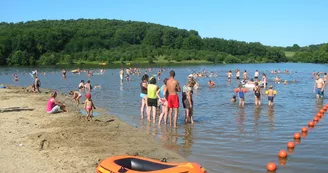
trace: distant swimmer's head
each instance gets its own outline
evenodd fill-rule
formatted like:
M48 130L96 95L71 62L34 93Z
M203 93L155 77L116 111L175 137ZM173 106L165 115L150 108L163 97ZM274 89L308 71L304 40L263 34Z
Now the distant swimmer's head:
M143 80L148 81L149 77L147 74L144 74L142 77L142 81L145 81Z
M193 75L191 73L189 76L188 74L188 79L193 79Z
M175 71L171 70L169 74L170 74L170 77L175 77Z
M84 83L84 80L81 80L81 83Z
M166 86L168 79L169 78L165 78L163 81L163 82Z
M327 75L327 73L324 73L324 75Z
M269 89L273 89L273 86L271 85L270 84Z
M90 80L88 80L87 83L90 83Z
M151 77L149 80L149 83L152 84L156 84L156 78L155 77Z
M240 88L244 87L243 86L241 83L237 86Z
M57 92L56 91L52 91L50 95L51 95L51 97L55 98L57 96Z
M319 79L320 77L319 73L317 76L316 74L316 79Z
M254 78L250 79L250 81L254 82L254 79L252 79Z

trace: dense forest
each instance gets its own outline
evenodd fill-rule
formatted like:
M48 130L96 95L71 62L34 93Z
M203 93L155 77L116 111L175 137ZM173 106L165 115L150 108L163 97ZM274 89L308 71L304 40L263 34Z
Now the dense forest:
M227 40L219 38L202 38L196 30L188 30L144 22L98 19L94 20L80 19L78 20L46 20L15 23L0 23L0 65L30 65L41 64L45 65L62 64L70 64L82 62L106 62L110 63L119 62L123 63L129 61L138 62L145 61L149 63L153 63L161 59L166 62L178 62L190 60L198 60L207 61L215 63L255 63L278 62L315 62L324 63L328 62L328 45L319 45L301 48L297 45L285 48L265 46L258 42L245 42L233 40ZM298 52L292 57L287 58L284 51L291 51Z

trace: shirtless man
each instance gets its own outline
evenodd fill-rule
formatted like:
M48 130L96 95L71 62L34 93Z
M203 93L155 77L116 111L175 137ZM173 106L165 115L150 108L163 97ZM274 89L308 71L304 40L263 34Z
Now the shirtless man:
M124 72L124 68L121 68L120 73L120 78L121 84L123 82Z
M228 79L229 83L230 82L232 77L232 73L231 70L227 73Z
M320 75L317 75L316 77L316 81L314 86L314 90L316 94L317 98L323 97L324 95L325 82L324 81L321 77L320 79Z
M247 80L247 71L245 70L243 74L243 79L246 80Z
M172 69L170 72L170 77L168 81L167 82L167 91L169 95L168 94L168 99L169 117L171 127L172 125L172 114L174 109L174 127L177 127L177 123L179 106L179 98L177 92L180 92L181 90L180 86L177 80L175 78L174 80L175 74L175 73Z

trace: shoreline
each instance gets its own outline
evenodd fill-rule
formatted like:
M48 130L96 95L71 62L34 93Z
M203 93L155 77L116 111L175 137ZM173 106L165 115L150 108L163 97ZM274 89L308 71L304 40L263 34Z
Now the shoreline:
M0 108L9 107L27 107L35 110L28 110L5 112L0 113L1 118L0 123L0 127L2 132L0 136L2 153L0 157L1 164L0 169L6 172L34 172L95 172L97 166L100 161L111 156L120 155L128 155L141 156L159 160L165 158L170 162L174 162L186 161L183 157L177 153L164 147L162 143L139 128L135 128L127 123L122 121L116 116L108 114L106 110L97 107L96 111L101 115L94 117L92 123L81 118L80 110L82 106L76 106L71 99L66 99L65 95L59 92L58 99L68 106L69 113L47 114L45 110L46 103L49 97L47 93L51 90L41 89L42 93L36 94L27 92L25 87L6 85L7 89L0 89Z

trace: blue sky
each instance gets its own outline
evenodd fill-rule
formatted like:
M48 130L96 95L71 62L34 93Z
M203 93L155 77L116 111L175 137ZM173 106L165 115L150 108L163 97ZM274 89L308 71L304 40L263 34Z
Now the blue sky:
M143 21L157 23L176 27L184 29L192 29L197 30L202 37L214 37L251 42L257 41L266 45L287 46L295 43L303 46L311 44L316 44L328 42L328 0L275 0L271 1L255 0L228 0L224 1L218 0L187 0L167 0L163 1L149 0L0 0L0 21L9 22L15 22L45 19L67 19L90 18L88 19L101 18Z

